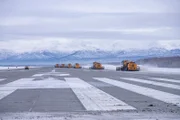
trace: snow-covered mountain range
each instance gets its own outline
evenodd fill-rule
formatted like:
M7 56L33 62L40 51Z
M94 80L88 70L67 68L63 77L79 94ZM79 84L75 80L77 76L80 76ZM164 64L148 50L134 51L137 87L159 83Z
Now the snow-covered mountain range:
M180 49L176 49L168 50L161 48L150 48L152 49L142 50L132 50L124 51L126 50L116 51L106 51L98 49L90 50L82 50L69 52L49 51L46 50L42 51L30 52L18 53L10 51L2 50L0 52L0 62L26 62L24 61L38 62L42 61L47 62L51 62L62 61L66 62L81 61L92 61L94 60L107 62L105 61L118 61L124 59L128 59L135 60L144 58L157 57L177 56L180 56Z

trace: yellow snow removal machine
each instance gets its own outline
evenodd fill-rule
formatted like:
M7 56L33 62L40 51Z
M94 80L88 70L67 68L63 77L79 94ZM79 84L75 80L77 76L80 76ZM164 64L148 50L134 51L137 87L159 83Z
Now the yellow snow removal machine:
M61 64L60 67L61 68L65 68L65 64Z
M80 64L79 63L75 63L74 68L77 69L81 69L82 68Z
M93 66L89 68L91 69L95 69L100 70L104 69L104 68L101 63L97 62L93 62Z
M123 60L122 63L123 66L119 67L116 68L116 71L139 71L140 69L140 67L134 62L133 61Z
M69 63L67 67L68 68L72 68L72 64Z
M60 66L61 65L57 64L56 63L55 68L59 68Z

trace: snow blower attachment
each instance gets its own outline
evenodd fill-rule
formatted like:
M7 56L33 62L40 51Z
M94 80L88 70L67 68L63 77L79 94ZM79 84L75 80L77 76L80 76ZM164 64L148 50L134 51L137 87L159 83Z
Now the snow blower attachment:
M82 68L79 63L76 63L74 66L75 69L81 69Z
M139 71L140 69L140 67L134 62L126 60L122 61L123 66L119 67L116 68L116 71L121 71L119 70L124 71Z
M91 69L95 69L100 70L104 69L104 68L101 63L95 62L93 62L93 66L89 68Z
M24 69L26 70L29 70L29 67L27 66L26 65Z

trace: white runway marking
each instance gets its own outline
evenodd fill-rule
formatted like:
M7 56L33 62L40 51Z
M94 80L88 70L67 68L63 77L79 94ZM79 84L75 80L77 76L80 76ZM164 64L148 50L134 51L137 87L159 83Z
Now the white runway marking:
M13 92L18 89L40 89L45 88L43 89L54 88L69 88L68 84L65 81L53 78L49 78L42 80L36 81L32 81L35 79L33 78L24 78L17 80L7 84L3 85L0 86L0 100Z
M44 75L45 74L37 74L33 75L33 77L40 77Z
M3 85L1 85L0 90L0 100L9 95L15 91L20 87L18 86L22 86L21 80L22 81L27 81L30 79L21 79L14 81L10 83Z
M70 76L70 74L69 73L59 72L55 72L55 70L52 70L52 72L50 72L38 74L33 75L32 77L40 77L45 75L52 76L59 76L63 77L66 76Z
M57 74L54 76L62 76L60 77L66 76L70 76L70 74Z
M180 83L180 80L171 79L163 78L149 78L149 79L161 81L171 82L176 83Z
M180 106L180 96L178 95L173 94L157 90L145 87L140 86L127 83L111 79L105 78L93 78L102 82L103 82L114 85L115 86L125 89L129 91L136 92L134 93L142 94L142 95L157 99L164 102L169 103L175 104L179 106Z
M76 95L86 109L87 110L94 111L92 110L103 111L120 110L135 110L135 108L131 106L130 106L122 101L112 96L97 88L78 78L65 78L66 82L68 83L70 87Z
M121 79L122 79L130 81L138 82L148 84L159 86L165 87L169 88L176 89L180 90L180 86L179 85L175 85L171 84L158 82L154 81L150 81L143 79L131 78L127 78L121 77Z
M14 92L16 89L12 90L4 90L0 89L0 100Z
M7 79L0 79L0 82L5 80Z

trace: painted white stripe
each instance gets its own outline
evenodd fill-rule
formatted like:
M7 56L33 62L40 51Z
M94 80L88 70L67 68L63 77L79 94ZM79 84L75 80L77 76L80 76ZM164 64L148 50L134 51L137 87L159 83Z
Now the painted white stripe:
M45 74L37 74L33 75L33 77L40 77L44 75Z
M34 78L24 78L8 83L9 84L0 85L0 100L13 92L18 89L42 89L57 88L69 88L69 85L63 80L56 79L54 78L49 78L51 77L47 78L43 80L34 81L33 82Z
M48 72L50 73L38 74L33 75L33 77L40 77L44 75L53 76L69 76L71 75L67 73L53 72Z
M7 90L11 89L10 90L13 88L14 89L34 89L38 88L36 89L40 88L38 89L45 88L43 89L48 88L46 89L51 88L69 88L68 84L65 81L49 77L50 78L48 78L41 80L34 81L33 82L34 78L25 78L14 81L3 86L3 88L0 88L0 92L1 90L2 89Z
M103 82L119 87L127 90L130 91L140 94L156 99L157 99L164 102L178 105L179 107L180 105L180 96L178 95L173 94L157 90L145 87L140 86L127 83L111 79L105 78L93 78L102 82Z
M14 92L16 89L12 89L14 90L1 90L0 93L0 100Z
M9 95L18 89L16 85L15 87L14 84L15 81L11 82L7 84L1 85L0 88L0 100ZM20 80L23 80L21 79L20 79L16 81L18 85L20 85Z
M130 106L122 101L112 96L97 88L78 78L65 78L66 82L68 83L70 87L76 95L86 109L86 110L99 111L103 111L120 110L135 110L135 108L131 106Z
M171 79L163 78L147 78L149 79L161 81L172 82L176 83L180 83L180 80Z
M154 81L150 81L143 79L131 78L127 78L121 77L121 79L122 79L130 81L138 82L148 84L159 86L170 88L176 89L180 90L180 86L179 85L175 85L171 84L158 82Z
M3 81L7 79L5 79L0 79L0 81Z
M66 76L70 76L70 74L54 74L54 76L62 76L60 77Z

